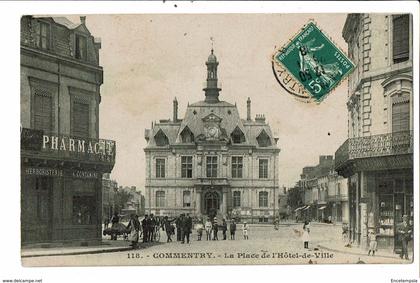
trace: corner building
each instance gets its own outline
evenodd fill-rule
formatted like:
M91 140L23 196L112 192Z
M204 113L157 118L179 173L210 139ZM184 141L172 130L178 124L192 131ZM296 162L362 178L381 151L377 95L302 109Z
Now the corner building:
M63 17L45 17L23 16L21 20L21 90L20 94L21 108L21 223L22 245L78 244L101 241L102 237L102 174L111 172L115 161L115 141L99 139L99 107L101 99L100 88L103 81L103 70L99 63L100 40L92 36L86 26L85 17L81 17L81 22L76 24Z
M178 119L178 103L175 97L173 104L173 120L161 120L145 131L145 138L148 143L145 149L146 163L146 213L174 216L184 213L199 217L204 215L239 219L243 221L256 222L272 222L277 212L276 201L279 190L278 179L278 156L280 151L277 145L277 141L263 115L256 115L255 121L251 119L251 100L247 99L247 119L241 119L236 106L227 102L218 100L220 91L217 74L218 61L212 50L206 63L207 69L207 81L204 90L205 100L188 105L184 119Z
M413 111L412 62L413 58L412 41L412 17L408 14L349 14L343 30L343 36L347 43L349 56L356 64L356 70L349 76L348 87L348 138L335 153L335 170L342 176L348 179L348 193L350 214L349 223L351 241L367 248L369 231L377 232L378 249L389 249L398 254L401 250L401 240L397 233L397 226L403 221L402 216L407 214L412 224L414 215L413 187Z

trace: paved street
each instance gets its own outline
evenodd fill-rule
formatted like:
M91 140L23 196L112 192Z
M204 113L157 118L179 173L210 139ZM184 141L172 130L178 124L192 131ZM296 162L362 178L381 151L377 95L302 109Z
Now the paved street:
M50 265L59 266L73 265L77 262L81 265L131 265L200 264L306 264L311 262L319 264L348 263L356 263L359 259L366 263L410 263L398 258L377 256L371 257L332 251L314 249L320 244L341 241L340 228L337 226L315 225L311 227L310 251L304 249L301 239L292 230L301 228L301 225L292 225L282 225L278 231L273 230L273 226L251 226L249 240L244 240L240 229L236 235L236 240L198 241L194 231L193 240L190 244L182 244L178 242L166 243L166 236L163 231L160 243L144 245L139 249L128 252L116 252L96 254L65 256L51 256L23 258L22 261L25 266L46 266ZM219 231L219 239L222 239L222 233Z

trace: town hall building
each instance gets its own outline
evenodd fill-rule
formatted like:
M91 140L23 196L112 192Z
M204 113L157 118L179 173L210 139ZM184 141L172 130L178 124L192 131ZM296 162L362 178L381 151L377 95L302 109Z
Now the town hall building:
M276 204L279 192L278 171L279 163L278 158L280 150L277 144L278 138L274 137L264 115L256 115L255 120L251 119L251 100L247 99L247 119L241 119L236 105L219 100L220 87L218 83L217 68L219 63L212 49L207 61L207 79L206 86L203 90L205 95L204 100L188 105L184 119L178 119L178 103L175 97L173 104L173 119L152 123L152 128L144 130L147 145L144 149L146 165L146 213L171 217L184 213L199 217L210 216L233 218L250 223L265 222L272 222L278 211Z

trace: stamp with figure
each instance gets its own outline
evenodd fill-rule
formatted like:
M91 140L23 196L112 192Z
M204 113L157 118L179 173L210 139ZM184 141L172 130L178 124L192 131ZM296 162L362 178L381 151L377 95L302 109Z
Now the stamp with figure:
M302 29L293 39L284 46L278 50L274 56L274 63L278 63L294 80L304 88L308 95L301 95L305 98L314 100L319 102L338 85L353 70L355 66L347 56L311 21L306 25Z

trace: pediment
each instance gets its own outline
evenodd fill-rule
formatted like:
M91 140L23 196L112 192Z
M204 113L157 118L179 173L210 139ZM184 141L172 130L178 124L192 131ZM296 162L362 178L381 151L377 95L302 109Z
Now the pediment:
M220 123L222 120L223 119L213 113L212 113L208 115L203 118L202 117L203 122L208 123L210 122L215 123Z

